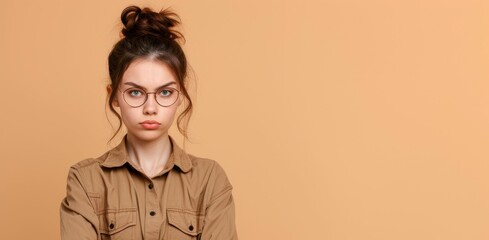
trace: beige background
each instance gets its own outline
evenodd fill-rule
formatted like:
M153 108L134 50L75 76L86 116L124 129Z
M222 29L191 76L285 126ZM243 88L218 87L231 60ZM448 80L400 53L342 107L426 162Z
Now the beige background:
M240 239L330 239L334 240L387 239L489 239L489 81L489 2L482 0L380 0L230 1L226 0L190 1L63 1L59 0L29 1L2 0L0 19L0 51L1 109L0 239L59 239L59 204L64 195L68 167L81 159L100 155L111 146L107 141L112 132L104 113L105 85L108 80L106 57L118 37L120 11L131 2L159 8L169 5L182 16L187 42L185 48L194 70L197 88L193 88L196 111L190 127L192 141L186 148L194 154L219 160L234 185Z

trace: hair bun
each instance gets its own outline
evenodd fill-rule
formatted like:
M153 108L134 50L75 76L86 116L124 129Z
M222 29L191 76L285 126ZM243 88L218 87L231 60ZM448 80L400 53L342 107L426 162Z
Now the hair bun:
M162 10L159 12L155 12L148 8L144 8L142 9L136 6L129 6L122 11L121 20L124 26L121 32L125 38L130 38L148 35L160 38L175 40L176 39L183 38L182 34L174 29L180 22L177 14L167 9Z

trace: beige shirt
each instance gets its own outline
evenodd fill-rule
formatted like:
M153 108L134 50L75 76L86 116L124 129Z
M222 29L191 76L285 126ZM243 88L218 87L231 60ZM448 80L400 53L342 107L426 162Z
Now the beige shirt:
M173 150L165 168L162 172L153 178L149 178L134 164L129 160L124 139L118 146L98 158L83 160L70 168L67 183L67 194L61 205L61 240L68 240L84 239L89 240L113 239L150 240L188 240L192 239L211 240L233 240L237 239L234 204L232 193L232 187L224 171L215 161L196 157L187 154L172 141Z

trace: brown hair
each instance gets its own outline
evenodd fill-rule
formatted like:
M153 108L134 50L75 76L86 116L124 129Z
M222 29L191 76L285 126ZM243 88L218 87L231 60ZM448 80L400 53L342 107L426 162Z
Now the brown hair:
M119 125L111 140L118 134L122 126L122 121L121 117L115 110L112 103L117 93L122 76L132 62L137 59L144 58L156 59L168 65L177 79L181 92L186 100L186 107L177 118L177 127L184 137L188 139L187 132L187 127L192 111L192 102L190 97L186 88L187 76L187 60L178 40L185 40L182 34L174 29L180 22L178 15L167 9L155 12L148 8L140 8L136 6L129 6L122 11L121 16L121 20L124 26L121 31L122 37L114 46L108 57L108 65L112 91L108 98L108 103L110 111L115 114L119 121Z

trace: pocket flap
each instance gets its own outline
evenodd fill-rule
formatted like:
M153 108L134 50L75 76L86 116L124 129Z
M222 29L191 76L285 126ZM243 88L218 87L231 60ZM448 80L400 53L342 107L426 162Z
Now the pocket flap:
M131 226L135 226L137 219L137 210L132 208L128 209L107 210L100 214L99 215L99 223L100 233L107 234L111 235L121 231Z
M204 216L198 212L185 210L181 209L167 209L167 213L169 224L177 228L181 231L185 233L190 235L195 236L202 232L203 225L204 221Z

